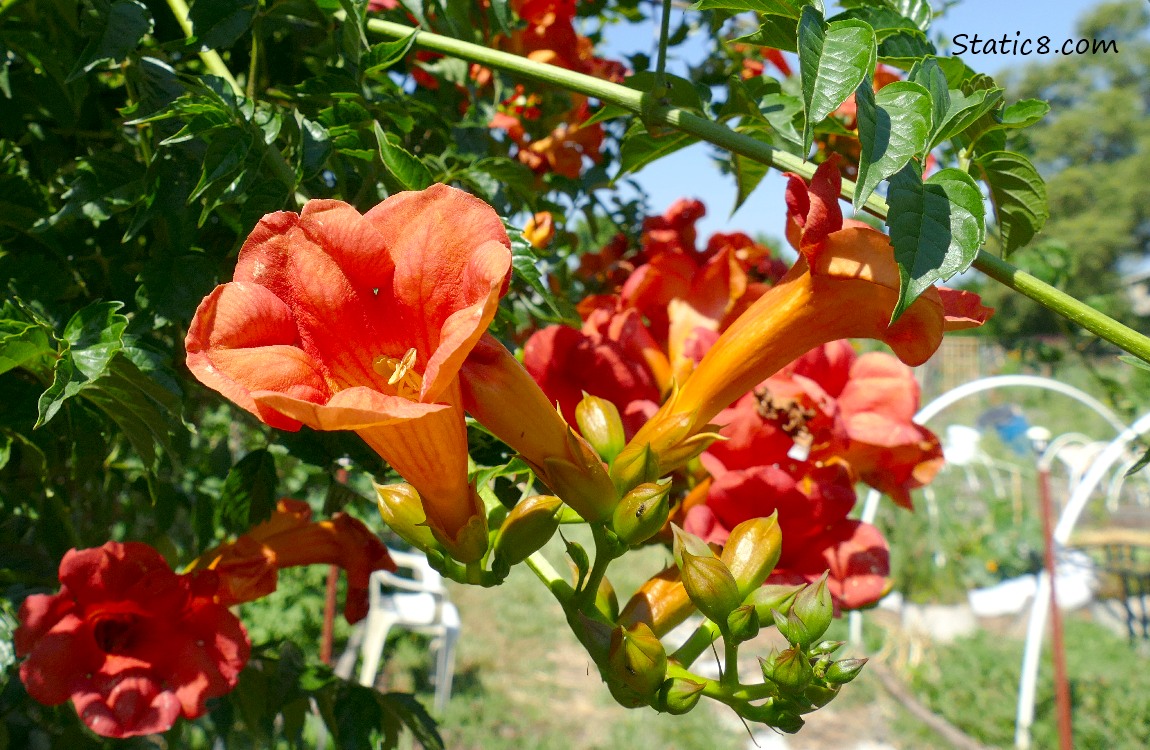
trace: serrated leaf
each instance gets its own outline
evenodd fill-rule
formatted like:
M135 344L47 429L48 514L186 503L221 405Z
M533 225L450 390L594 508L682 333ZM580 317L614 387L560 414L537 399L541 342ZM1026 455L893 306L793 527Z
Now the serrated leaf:
M150 471L156 471L159 456L157 447L169 452L173 408L178 409L180 403L124 355L114 359L106 374L83 389L80 395L97 407L114 422Z
M65 326L62 337L68 344L76 369L88 379L93 380L103 374L112 358L122 348L124 331L129 320L118 312L123 306L123 302L93 302L76 313Z
M373 122L373 129L378 145L378 152L386 169L406 190L421 190L430 186L434 181L430 172L422 162L404 149L397 143L393 143L377 122Z
M438 731L434 721L423 706L412 694L391 692L381 695L379 699L384 711L392 714L404 726L411 731L414 738L424 750L444 750L444 742Z
M813 136L813 126L839 107L861 82L869 79L873 74L876 58L876 41L874 32L867 24L857 21L839 21L828 25L824 23L821 13L811 6L805 6L798 27L798 44L800 75L806 119L803 136L804 150L809 152Z
M902 169L911 159L925 151L930 133L932 104L930 94L919 84L908 81L899 81L887 84L876 95L867 79L858 87L856 95L858 130L861 147L856 188L853 203L856 211L862 206L880 182Z
M513 15L511 9L509 0L491 0L491 7L493 14L500 29L505 35L510 35L512 31L513 21Z
M137 0L116 0L110 4L105 0L94 0L91 5L93 13L85 18L84 34L91 37L65 81L71 82L87 73L102 63L121 61L138 46L140 41L153 30L153 19L146 6Z
M944 169L923 182L918 163L912 161L890 180L888 223L891 241L900 273L900 293L892 317L892 323L927 288L969 268L985 238L984 204L978 186L968 174L955 168Z
M901 30L920 30L915 22L899 13L892 8L880 5L862 5L849 9L828 19L829 23L841 20L857 20L868 24L875 30L877 40L881 42L885 38L897 33Z
M258 449L248 454L234 465L228 473L215 509L217 526L221 526L233 533L243 533L252 526L269 518L276 505L277 476L274 457L267 449Z
M1049 112L1050 106L1048 102L1036 99L1029 99L1016 102L1004 108L1001 114L1001 123L1004 128L1025 128L1038 122Z
M907 69L924 56L935 55L937 50L924 33L916 29L902 29L885 37L878 46L877 54L879 60Z
M194 201L218 183L224 180L231 181L242 167L250 149L253 140L251 134L245 131L236 129L215 135L204 154L202 171L199 181L189 197L189 201Z
M926 32L929 28L933 18L934 12L928 0L884 0L890 7L902 16L911 20L921 31Z
M800 8L807 3L797 0L700 0L690 7L694 10L727 10L735 12L752 11L760 13L780 15L795 18L799 16Z
M381 73L404 58L415 41L416 32L414 31L402 39L390 42L385 42L372 46L368 52L361 58L361 65L365 75L374 76Z
M629 127L623 139L620 149L620 167L614 179L618 180L622 176L628 173L638 171L648 164L656 160L696 142L697 138L677 130L670 131L658 137L652 136L641 121L635 121Z
M977 90L968 94L956 89L949 90L949 106L940 123L936 122L931 141L931 147L958 136L973 123L997 107L1001 101L1004 90L997 88Z
M35 322L6 318L0 320L0 375L14 368L29 365L29 369L37 370L41 368L32 364L44 359L48 354L54 355L56 350L49 338L48 330L43 326Z
M1005 151L995 151L978 156L975 162L990 190L1004 255L1028 244L1042 228L1049 216L1045 183L1031 162L1021 154Z
M196 0L191 6L188 15L193 27L197 49L202 50L229 48L247 31L255 17L259 5L253 0Z
M797 37L798 19L794 17L774 14L767 14L760 17L760 26L756 32L734 39L731 44L744 44L761 46L779 49L783 51L797 52Z

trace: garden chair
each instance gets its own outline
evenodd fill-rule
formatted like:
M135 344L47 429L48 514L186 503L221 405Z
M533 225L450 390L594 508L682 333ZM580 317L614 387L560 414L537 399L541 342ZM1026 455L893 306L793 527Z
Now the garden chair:
M431 650L434 659L435 711L442 715L450 695L453 677L455 648L460 630L460 618L457 608L449 599L440 574L431 567L422 553L389 551L398 568L397 573L378 571L372 574L369 592L369 612L364 621L358 625L336 667L337 674L349 679L358 657L362 659L357 680L364 686L374 686L388 634L392 628L402 628L432 637Z

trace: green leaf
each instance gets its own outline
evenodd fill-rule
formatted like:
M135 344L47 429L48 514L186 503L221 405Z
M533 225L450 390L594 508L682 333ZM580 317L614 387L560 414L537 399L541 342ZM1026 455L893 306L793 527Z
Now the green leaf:
M48 330L43 326L35 322L5 317L0 320L0 374L15 368L28 365L30 369L39 370L38 364L49 354L55 355L56 350L49 338ZM4 308L1 312L10 312Z
M81 390L83 398L96 406L116 424L149 471L156 471L159 457L157 447L169 452L173 412L179 408L179 397L171 394L126 356L119 356L113 360L106 374Z
M216 525L221 526L233 533L243 533L252 526L269 518L275 507L277 483L275 459L267 449L258 449L248 454L233 466L227 474L216 509Z
M614 179L617 180L625 174L638 171L648 164L660 158L697 142L698 138L676 130L672 130L658 137L652 136L641 121L632 122L623 139L620 151L620 167Z
M952 138L959 136L969 126L996 108L1002 100L1003 88L981 89L968 94L956 89L949 90L949 104L941 122L936 121L931 143L932 147Z
M591 570L590 558L583 546L576 542L569 541L559 533L563 541L568 555L576 568L576 575L577 579L575 587L577 590L581 588L584 580Z
M415 41L416 32L414 31L402 39L390 42L385 42L372 46L360 61L365 75L376 77L404 58Z
M879 45L877 51L878 59L907 70L922 57L936 54L937 50L924 33L915 29L902 29L885 37Z
M105 62L118 62L126 58L153 29L153 19L146 6L137 0L116 0L110 3L105 0L93 0L84 21L84 31L89 40L66 80L70 83Z
M876 43L874 31L866 24L858 21L840 21L827 25L817 9L808 6L803 8L798 28L798 40L801 84L806 115L803 137L804 150L809 152L813 136L813 126L834 111L861 83L873 75L876 58Z
M500 30L506 35L510 35L513 29L513 25L514 21L509 0L492 0L491 5L492 11Z
M928 287L965 270L972 264L985 237L984 207L982 195L973 179L966 173L954 168L942 170L923 182L918 164L912 161L890 180L888 223L891 241L900 273L900 293L892 317L892 323Z
M423 190L435 182L431 174L423 163L399 145L393 142L376 121L372 123L378 146L378 151L386 169L406 190Z
M1150 363L1136 356L1128 354L1118 355L1118 359L1128 364L1144 370L1150 371Z
M900 15L911 20L921 32L925 32L929 29L934 13L928 0L883 0Z
M844 20L857 20L868 24L875 30L877 40L881 42L885 38L897 33L901 30L919 30L915 22L889 7L878 5L862 5L849 9L828 19L829 22Z
M193 27L197 49L202 50L229 48L247 31L254 19L259 5L253 0L196 0L191 6L188 15Z
M857 183L853 204L856 210L862 206L880 182L899 171L915 156L925 152L931 128L931 96L926 89L914 82L899 81L888 84L875 94L868 79L859 84L856 94L858 131L861 146Z
M978 156L974 163L980 171L982 178L990 188L1004 255L1028 244L1042 228L1049 216L1045 183L1031 162L1021 154L1005 151L995 151Z
M799 16L800 8L807 4L798 0L700 0L691 6L692 10L727 10L736 12L751 11L761 13L785 16L795 18Z
M123 306L122 302L94 302L79 311L69 320L64 329L62 338L67 344L77 370L91 381L103 374L112 358L123 347L123 334L129 320L118 312Z
M412 694L392 692L380 695L379 700L384 711L393 715L400 723L411 731L417 743L425 750L444 750L444 742L438 731L434 721L423 706Z
M732 209L732 214L739 209L766 175L771 167L761 162L732 152L731 157L731 167L736 179L737 194L735 203Z
M250 133L239 129L229 129L228 131L215 135L204 154L202 172L198 183L192 192L189 201L195 200L221 181L231 182L240 171L249 152L253 140Z
M1001 123L1004 128L1024 128L1039 122L1050 110L1050 105L1046 101L1035 99L1029 99L1016 102L1004 108L1001 114Z
M731 44L745 44L769 47L791 52L797 52L797 39L798 19L793 17L774 14L761 15L759 29L755 32L733 40Z
M1143 469L1148 465L1150 465L1150 448L1148 448L1138 460L1128 469L1124 475L1126 477L1132 476Z

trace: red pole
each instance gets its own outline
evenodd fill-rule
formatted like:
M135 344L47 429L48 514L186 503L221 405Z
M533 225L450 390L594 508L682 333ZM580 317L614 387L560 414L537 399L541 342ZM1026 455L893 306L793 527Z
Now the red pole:
M1065 649L1061 613L1057 605L1053 527L1053 506L1050 487L1050 467L1040 462L1038 474L1044 539L1044 551L1045 567L1050 583L1050 599L1055 692L1060 750L1073 750L1073 742L1071 704L1065 657Z

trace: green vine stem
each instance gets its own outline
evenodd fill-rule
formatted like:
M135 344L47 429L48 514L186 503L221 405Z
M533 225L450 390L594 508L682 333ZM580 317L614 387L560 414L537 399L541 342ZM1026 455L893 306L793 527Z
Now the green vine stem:
M747 136L737 133L720 123L697 114L653 101L650 94L565 69L381 19L368 19L368 31L392 38L403 38L415 32L414 44L421 48L464 59L521 76L528 79L583 94L643 116L645 120L670 126L730 151L783 171L791 171L810 180L816 165ZM1011 289L1032 299L1097 335L1150 363L1150 339L1057 289L984 251L980 251L973 266ZM880 196L872 195L866 202L865 209L883 220L887 214L887 204ZM843 179L841 195L848 200L853 199L855 184Z
M670 20L672 0L663 0L662 14L658 44L656 66L652 95L656 98L661 100L666 94L667 90L665 74L668 41L669 37Z
M214 75L225 80L236 94L242 96L244 92L218 53L213 50L203 50L198 53L206 68ZM167 4L187 38L193 37L194 33L189 16L189 9L185 0L167 0Z

